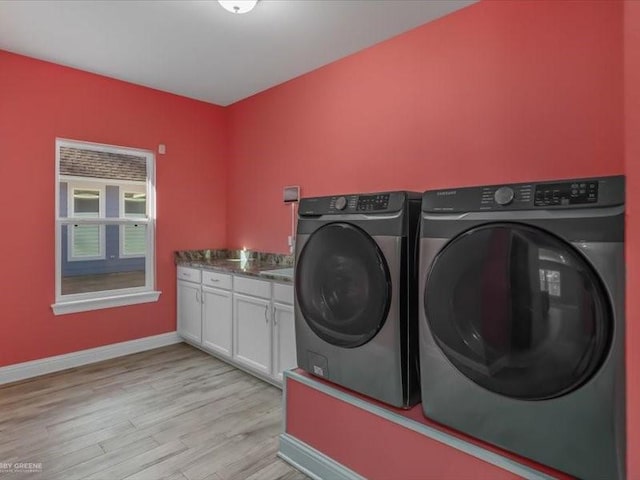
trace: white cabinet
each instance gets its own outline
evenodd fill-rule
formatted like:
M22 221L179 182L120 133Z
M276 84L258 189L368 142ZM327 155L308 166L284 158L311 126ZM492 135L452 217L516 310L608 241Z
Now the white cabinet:
M201 341L202 332L201 309L201 289L200 284L193 283L188 281L178 280L177 285L177 333L190 342L200 345Z
M218 354L230 357L232 356L232 293L227 290L202 286L202 346Z
M272 375L278 380L282 382L283 378L282 371L297 367L295 333L294 310L292 306L274 302L273 305L273 364Z
M203 286L208 286L228 290L232 290L232 276L229 274L220 273L211 271L202 271L202 282Z
M177 276L178 280L182 280L187 281L194 283L201 283L201 271L195 268L185 267L179 266L177 270Z
M297 367L296 355L293 302L293 285L240 275L232 275L228 273L178 266L177 332L188 342L273 383L281 383L283 370Z
M271 375L271 336L270 301L265 299L242 294L234 294L233 316L234 340L234 358L238 363L267 375Z
M205 348L222 355L232 356L232 293L223 287L231 288L231 275L219 274L212 272L202 272L196 269L182 267L178 267L177 318L177 332L186 340L191 343ZM224 288L216 288L209 285L221 286Z

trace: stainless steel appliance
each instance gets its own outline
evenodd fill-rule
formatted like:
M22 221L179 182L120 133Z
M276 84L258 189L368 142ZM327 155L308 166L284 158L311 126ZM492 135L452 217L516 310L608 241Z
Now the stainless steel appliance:
M420 346L423 413L430 418L481 439L583 479L624 479L625 428L624 375L624 177L609 177L428 191L423 195L420 246Z
M415 254L421 195L407 192L372 193L301 199L297 229L295 285L295 321L298 364L301 368L315 375L393 406L407 408L419 402L417 342L417 282Z

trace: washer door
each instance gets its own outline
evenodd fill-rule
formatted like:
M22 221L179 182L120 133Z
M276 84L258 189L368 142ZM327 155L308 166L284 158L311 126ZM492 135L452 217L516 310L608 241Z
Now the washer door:
M343 347L355 347L365 344L381 329L387 316L391 299L391 284L387 265L379 248L373 239L361 229L346 223L331 223L321 227L309 237L297 261L295 281L297 298L300 310L309 327L321 338L331 344Z
M424 296L424 307L431 332L440 349L459 371L479 385L493 392L518 399L539 400L561 396L579 387L597 371L608 351L613 328L608 298L599 278L583 256L569 244L542 230L519 224L502 223L485 225L466 232L452 240L437 256L428 275Z

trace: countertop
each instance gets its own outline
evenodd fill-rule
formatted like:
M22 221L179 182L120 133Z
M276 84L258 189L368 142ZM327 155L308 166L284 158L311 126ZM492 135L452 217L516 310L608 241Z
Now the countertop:
M250 276L287 283L293 283L293 256L263 252L231 250L221 249L211 249L207 250L176 251L174 258L176 265Z

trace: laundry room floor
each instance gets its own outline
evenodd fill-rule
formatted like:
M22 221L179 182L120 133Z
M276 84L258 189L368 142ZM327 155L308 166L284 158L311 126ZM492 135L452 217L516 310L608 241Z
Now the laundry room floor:
M65 479L129 479L214 480L237 479L266 480L275 479L297 480L308 478L276 457L282 414L280 390L185 344L178 344L41 377L35 379L0 387L0 462L42 463L41 473L2 473L3 480L28 478Z

